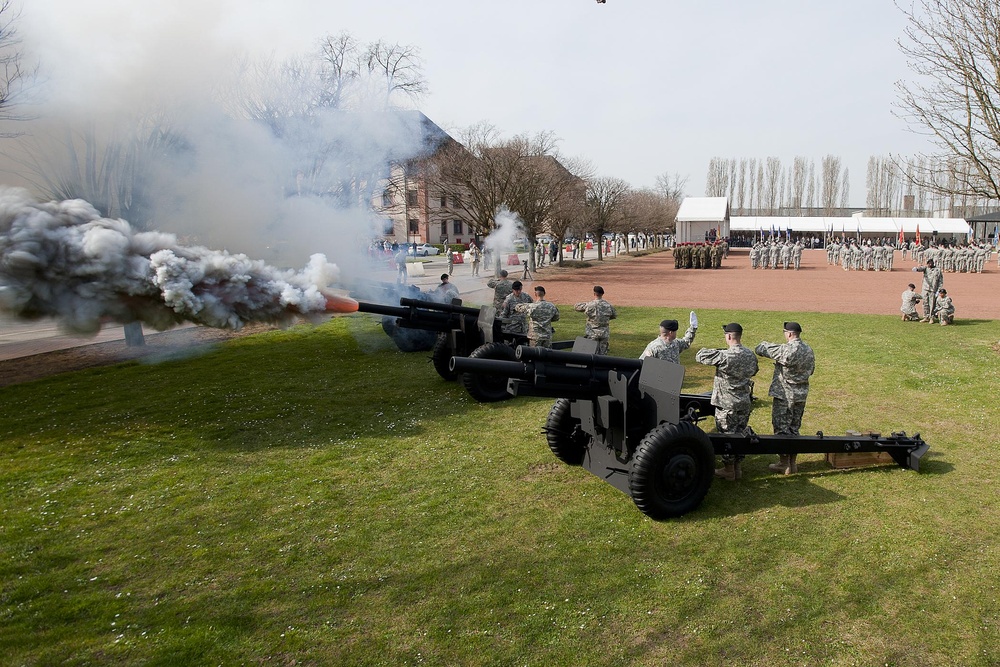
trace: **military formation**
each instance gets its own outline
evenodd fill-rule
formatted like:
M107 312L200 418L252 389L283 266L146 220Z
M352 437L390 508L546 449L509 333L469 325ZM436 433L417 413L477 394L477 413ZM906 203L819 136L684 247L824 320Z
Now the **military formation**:
M677 244L673 250L674 268L681 269L717 269L721 267L722 260L728 257L729 247L727 241L721 240L710 243L696 243L686 242Z
M835 239L826 246L828 265L839 265L845 270L891 271L896 253L900 253L903 260L908 258L917 263L924 263L928 260L934 260L943 271L949 273L981 273L992 255L993 247L986 243L931 243L927 245L913 241L900 243L885 239L859 241L855 240Z
M793 241L789 239L783 240L777 238L766 241L759 241L751 245L750 254L751 269L791 269L798 270L801 264L802 254L805 247L800 240Z

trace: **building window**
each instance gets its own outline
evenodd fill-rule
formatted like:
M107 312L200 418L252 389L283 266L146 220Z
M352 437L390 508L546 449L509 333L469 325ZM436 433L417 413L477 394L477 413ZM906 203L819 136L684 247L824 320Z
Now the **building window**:
M446 208L447 206L447 196L443 194L440 198L440 207L442 208Z
M419 219L409 219L408 224L408 233L411 235L419 235Z
M463 224L461 220L457 219L453 221L453 233L456 235L461 235L463 232Z
M391 207L393 202L393 198L391 193L389 190L385 190L382 194L382 206L385 208Z
M440 226L440 236L442 239L446 238L448 234L447 229L447 221L441 221Z
M412 206L416 206L418 201L417 194L417 190L407 190L407 205Z

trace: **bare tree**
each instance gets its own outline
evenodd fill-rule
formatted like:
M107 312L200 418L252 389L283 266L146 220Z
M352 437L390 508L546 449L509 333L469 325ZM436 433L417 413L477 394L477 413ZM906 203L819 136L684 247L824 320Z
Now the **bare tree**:
M600 241L605 233L614 229L624 215L630 186L627 182L622 179L609 177L594 178L588 183L587 198L587 216L588 230L593 233L597 241L598 253L598 260L603 260L603 247Z
M13 0L0 0L0 121L14 121L25 120L29 117L16 112L18 104L34 78L35 70L26 65L16 27L20 12ZM3 132L0 136L13 136L17 133Z
M838 206L841 200L840 194L842 185L841 166L841 158L827 154L823 159L821 163L820 203L825 215L830 216Z
M656 193L667 199L679 201L683 200L686 195L687 178L679 175L667 172L656 176L654 189Z
M898 43L918 80L897 84L899 95L897 110L912 128L929 136L937 151L927 157L911 175L915 182L930 191L946 195L969 195L994 200L1000 199L1000 5L994 0L915 0L912 5L899 7L908 19L905 38Z
M673 232L677 213L683 197L667 196L660 192L647 189L631 190L627 193L623 210L624 214L618 225L612 231L630 233L642 233L659 237L660 235Z
M728 182L729 174L728 164L729 160L717 157L713 157L710 161L706 181L705 196L710 197L725 197L729 188Z
M402 95L409 101L416 101L428 91L427 83L423 76L419 50L414 46L389 43L380 40L367 46L364 62L372 81L382 84L384 105L388 107L394 96Z
M566 214L577 210L585 202L586 186L584 181L565 167L557 158L554 139L552 133L541 133L534 136L519 136L506 143L506 148L518 157L510 162L515 171L511 176L513 186L506 202L509 209L519 216L530 244L534 246L539 234L550 230L554 218L557 225L563 221ZM534 269L534 252L528 260L530 267Z
M781 164L780 157L767 157L764 169L763 198L762 202L767 211L767 215L776 215L781 195L780 186Z

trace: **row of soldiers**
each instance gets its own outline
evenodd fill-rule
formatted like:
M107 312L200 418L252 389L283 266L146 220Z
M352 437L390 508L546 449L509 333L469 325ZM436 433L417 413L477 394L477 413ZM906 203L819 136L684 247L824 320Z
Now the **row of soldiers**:
M723 240L710 243L692 242L679 243L673 248L674 268L681 269L693 268L697 269L720 268L723 259L728 256L728 244Z
M752 269L787 269L791 268L795 270L800 269L802 253L804 246L800 240L793 241L789 240L783 241L779 239L770 239L766 241L758 241L750 248L750 260Z
M953 273L982 273L984 266L989 260L994 248L984 243L952 245L944 244L939 246L934 244L927 248L917 245L912 254L913 259L918 263L926 263L928 259L933 260L938 267L944 272ZM998 266L1000 266L1000 256L998 256Z
M892 271L894 262L895 248L892 244L882 241L866 241L860 244L855 240L841 242L836 240L828 244L827 249L828 265L840 265L846 270L883 271Z
M960 244L932 244L928 246L907 243L895 245L885 240L867 241L860 243L855 240L840 241L836 240L827 245L827 255L828 265L840 265L846 270L892 271L896 249L900 250L903 260L907 258L908 252L915 263L924 263L932 259L944 272L957 273L974 272L981 273L992 252L992 247L984 243Z

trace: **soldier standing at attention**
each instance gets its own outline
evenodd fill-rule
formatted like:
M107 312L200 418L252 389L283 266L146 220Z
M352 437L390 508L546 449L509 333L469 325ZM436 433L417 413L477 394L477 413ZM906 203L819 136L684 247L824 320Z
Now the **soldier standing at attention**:
M545 288L540 285L534 288L536 302L516 305L514 309L516 313L522 313L527 316L528 324L528 338L532 347L550 347L554 333L551 323L559 320L559 311L555 305L545 300Z
M943 274L940 268L936 268L934 259L928 259L925 266L913 267L912 272L923 272L923 281L922 285L923 299L923 307L924 317L920 322L933 322L938 291L943 287Z
M814 373L815 367L814 353L810 346L800 339L801 327L797 322L784 322L783 331L786 342L782 345L763 341L754 349L757 355L774 360L775 364L773 379L768 393L773 398L772 413L772 423L774 435L798 435L809 389L809 377ZM769 464L769 469L787 475L797 472L796 454L779 455L779 463Z
M727 349L700 349L696 355L696 362L716 367L711 403L715 408L716 429L721 433L733 433L741 431L747 427L752 407L751 390L751 379L758 371L758 363L754 352L742 345L741 340L743 329L739 323L731 323L723 326ZM730 482L742 477L741 465L744 455L722 455L723 467L715 471L715 475Z
M598 285L593 288L594 300L587 302L576 303L574 309L579 312L585 312L587 319L584 337L597 341L597 355L607 355L609 350L610 320L615 319L617 315L615 308L603 298L604 288Z
M660 324L658 337L647 345L640 358L654 357L679 364L681 352L689 348L695 337L698 324L697 317L694 311L690 312L690 325L683 338L677 340L677 333L679 325L677 320L663 320Z
M902 306L901 304L902 321L918 321L920 318L916 310L916 305L922 299L921 295L915 292L915 285L911 283L907 285L907 290L902 293Z
M516 306L520 304L528 304L532 303L532 298L527 294L523 293L521 280L512 282L512 293L506 297L497 315L504 321L502 329L504 333L527 335L528 331L528 325L526 316L522 313L516 312Z
M512 293L512 283L508 279L508 272L502 269L499 273L499 278L493 278L488 281L487 286L494 290L493 306L495 313L499 313L507 296Z

